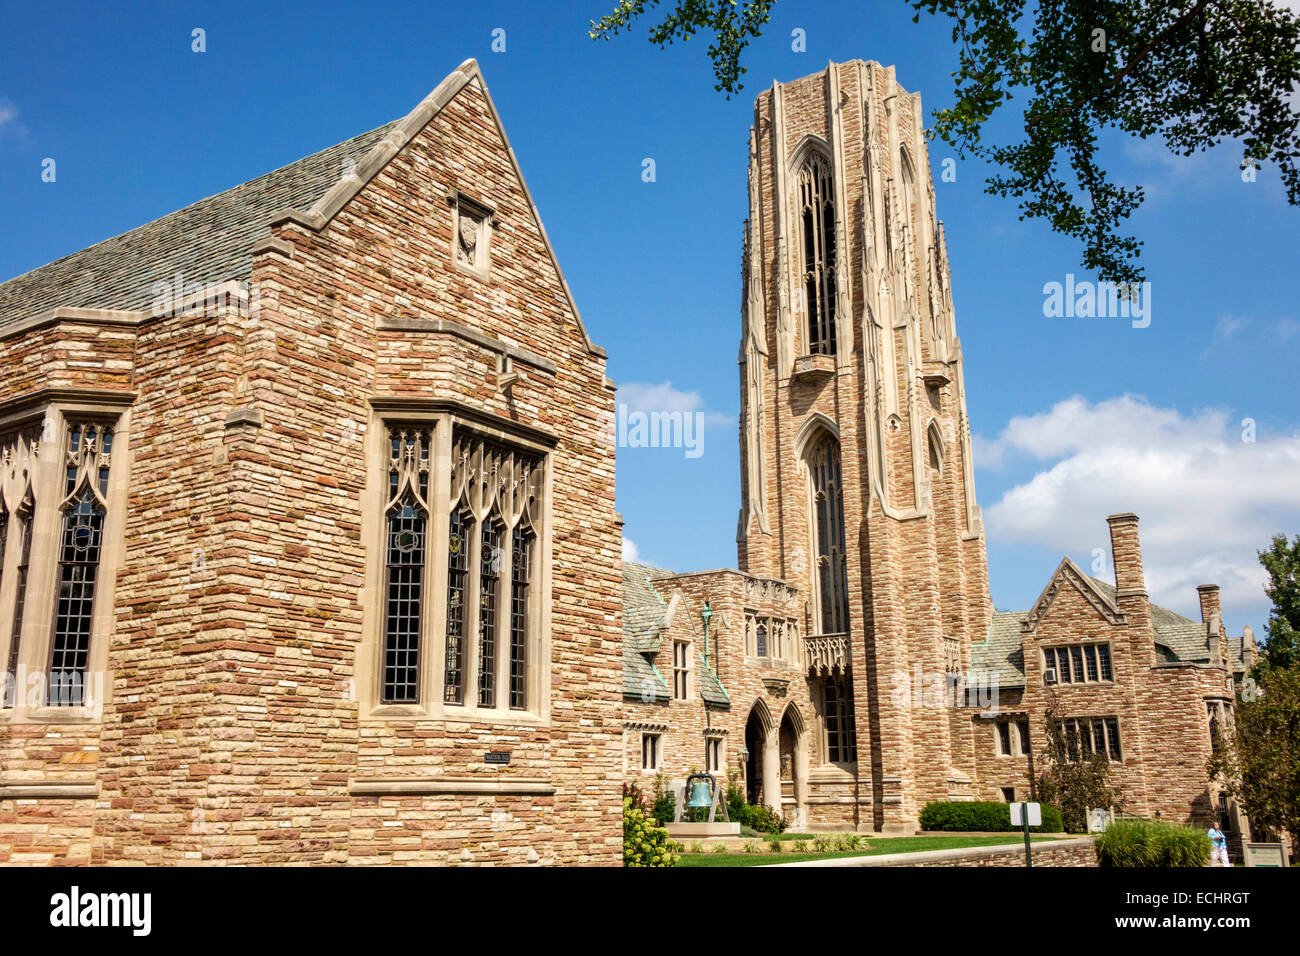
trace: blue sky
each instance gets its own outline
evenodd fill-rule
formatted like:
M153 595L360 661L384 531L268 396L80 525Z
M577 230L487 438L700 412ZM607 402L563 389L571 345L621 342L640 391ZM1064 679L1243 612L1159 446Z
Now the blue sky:
M787 81L855 56L895 64L903 86L922 92L927 111L948 101L954 48L942 23L913 23L906 2L779 2L766 36L747 53L748 87L730 101L714 91L703 37L662 52L645 41L647 25L605 44L590 41L586 25L614 2L322 3L158 3L9 5L0 55L0 276L11 277L404 114L466 56L480 61L589 330L610 355L609 373L629 397L706 412L705 454L690 460L678 449L621 449L617 499L640 558L678 570L734 565L739 488L736 435L741 223L746 214L746 146L754 93L776 78ZM1106 155L1123 180L1148 186L1149 202L1133 220L1152 287L1152 322L1143 330L1117 319L1050 319L1043 317L1043 283L1084 276L1077 247L1034 222L1018 223L1014 204L984 194L981 169L959 162L956 182L935 181L938 207L948 233L958 331L965 350L970 420L977 437L976 482L988 529L992 596L999 609L1028 608L1063 552L1089 569L1096 547L1108 547L1105 515L1123 509L1140 513L1152 596L1187 614L1195 610L1194 584L1219 581L1231 632L1251 623L1260 637L1267 609L1254 556L1273 531L1300 532L1300 425L1295 386L1300 324L1294 291L1298 217L1270 169L1245 184L1231 147L1189 159L1170 157L1156 144L1110 139ZM206 53L191 52L192 29L206 31ZM57 181L41 182L41 162L56 160ZM791 50L795 28L806 30L807 52ZM933 171L952 151L932 143ZM645 158L655 160L655 182L641 179ZM491 50L496 29L505 30L505 52ZM1254 442L1241 441L1246 418L1254 420Z

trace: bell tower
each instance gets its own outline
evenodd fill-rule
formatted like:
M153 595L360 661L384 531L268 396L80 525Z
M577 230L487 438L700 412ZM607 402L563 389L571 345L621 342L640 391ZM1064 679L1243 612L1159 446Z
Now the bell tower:
M971 795L975 766L970 715L926 692L941 675L969 670L971 643L985 640L991 615L983 527L974 493L960 341L956 335L945 238L936 211L919 95L902 90L891 67L854 60L765 91L757 97L749 145L749 217L744 228L742 327L740 352L742 501L737 534L739 567L749 573L783 579L805 595L804 633L836 662L808 675L822 734L812 773L851 779L865 814L859 825L887 831L911 829L924 802Z

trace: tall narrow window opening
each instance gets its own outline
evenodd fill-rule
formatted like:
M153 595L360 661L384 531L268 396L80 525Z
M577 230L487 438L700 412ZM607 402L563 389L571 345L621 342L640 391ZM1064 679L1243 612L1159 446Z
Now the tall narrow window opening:
M834 189L829 160L819 153L814 153L801 168L798 181L803 250L803 291L807 316L809 354L836 354L836 334L837 258Z
M813 484L815 532L817 555L817 584L820 601L821 632L827 634L848 632L847 583L839 443L828 433L818 441L809 458L809 467Z

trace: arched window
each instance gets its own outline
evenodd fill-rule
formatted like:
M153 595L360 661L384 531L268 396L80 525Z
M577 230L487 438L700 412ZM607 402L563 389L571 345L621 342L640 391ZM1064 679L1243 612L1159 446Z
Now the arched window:
M837 278L836 221L833 180L828 159L815 151L802 166L798 179L800 220L803 249L803 288L807 311L808 350L809 354L836 354L835 304L837 295Z
M942 476L945 451L942 437L936 422L931 422L927 431L927 440L930 469L938 476Z
M383 702L388 703L410 703L418 701L422 625L427 553L428 498L430 451L430 432L419 429L404 430L394 429L389 431L389 501L387 509L385 596L385 617L383 647Z
M536 635L530 598L542 473L539 457L480 437L458 428L452 441L452 550L448 573L447 658L444 692L445 703L463 704L466 660L477 662L477 707L526 709L528 693L528 647ZM477 655L472 647L466 652L466 640L477 640ZM475 598L468 613L464 604ZM471 542L478 550L471 556Z
M847 586L840 451L838 441L827 432L814 445L808 457L808 465L812 482L817 560L817 586L820 602L821 632L827 634L848 632Z
M70 424L65 462L65 497L61 507L63 513L57 576L57 601L47 689L47 704L54 706L81 706L84 701L93 620L94 600L102 547L110 462L114 435L111 427L95 422Z

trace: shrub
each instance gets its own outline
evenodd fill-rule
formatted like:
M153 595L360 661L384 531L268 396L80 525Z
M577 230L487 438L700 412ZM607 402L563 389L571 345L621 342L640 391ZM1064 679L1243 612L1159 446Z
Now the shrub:
M765 806L748 806L749 825L755 830L765 833L780 833L785 831L789 825L788 819Z
M792 841L791 845L793 852L800 853L804 853L808 852L809 846L809 841L802 839L799 839Z
M677 846L670 840L666 829L656 826L643 810L635 806L632 799L628 797L623 800L624 865L630 867L673 867L678 863Z
M771 835L766 840L769 850L774 853L779 853L783 852L783 844L778 835Z
M712 853L717 854L726 854L728 851L727 844L720 842L713 844Z
M747 840L743 845L743 851L748 854L759 852L761 845L758 841L752 840Z
M826 853L833 852L835 848L835 842L833 838L827 837L816 837L813 842L814 851L818 853Z
M702 842L694 842L690 844L690 852L693 854L701 854L705 853L705 848Z
M921 829L927 831L1007 832L1021 830L1010 823L1009 804L997 802L953 802L939 801L925 804L920 815ZM1042 804L1042 825L1030 828L1032 832L1062 832L1063 828L1060 812L1050 804Z
M651 808L651 814L661 826L673 822L676 810L676 798L670 791L663 791L657 795Z
M632 800L633 806L643 811L647 811L647 804L644 791L634 782L623 782L623 798Z
M1095 844L1099 865L1103 867L1197 867L1206 865L1210 854L1210 842L1207 835L1200 830L1159 821L1129 819L1115 821L1096 839Z

